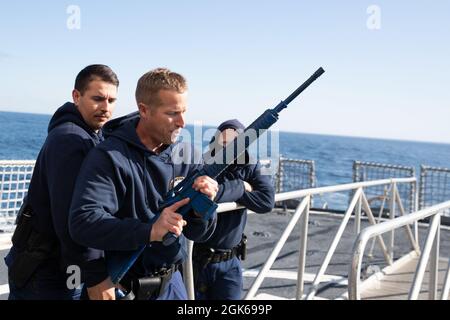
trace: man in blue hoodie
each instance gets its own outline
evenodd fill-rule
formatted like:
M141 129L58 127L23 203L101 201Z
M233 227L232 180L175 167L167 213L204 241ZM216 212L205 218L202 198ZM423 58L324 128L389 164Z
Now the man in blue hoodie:
M241 299L243 283L241 264L240 260L245 258L246 238L243 234L247 218L247 209L239 209L218 214L216 228L213 234L205 243L194 243L193 256L195 279L196 298L200 300L237 300ZM250 160L247 151L244 156L236 160L234 164L217 178L217 182L224 187L220 189L217 197L223 202L236 202L257 213L263 213L270 212L274 206L274 190L269 176L262 174L260 165L256 162ZM237 119L226 121L219 126L210 144L211 153L233 141L236 136L244 131L244 127ZM226 192L227 187L232 188L233 192Z
M185 144L175 142L185 124L185 113L187 109L187 84L183 76L167 69L159 68L144 74L137 83L136 98L139 112L112 121L104 127L105 140L88 155L80 171L71 206L69 227L73 239L82 245L106 251L106 259L134 252L140 248L145 247L143 252L124 277L120 284L128 291L132 291L139 299L187 299L186 291L178 268L187 256L185 236L192 240L201 241L208 238L215 226L215 216L206 221L197 216L195 212L191 212L183 217L176 210L188 202L184 199L161 211L161 205L166 194L178 182L199 168L202 156L197 155ZM217 182L203 175L195 181L193 187L213 199L218 191ZM167 232L175 233L178 237L176 241L166 247L162 243L162 239ZM185 162L178 159L181 150L185 151ZM110 281L110 290L114 293L114 284Z
M68 102L57 110L50 121L46 140L39 153L30 184L27 197L24 203L13 238L13 246L5 260L8 266L10 292L9 299L78 299L81 291L67 281L72 272L72 266L79 266L91 272L85 274L90 276L80 278L94 295L102 292L101 284L107 277L102 251L86 248L75 243L69 235L68 224L69 210L76 179L83 160L91 149L103 139L101 128L110 118L114 109L119 82L116 75L107 65L90 65L78 73L75 82L75 87L72 93L73 103Z

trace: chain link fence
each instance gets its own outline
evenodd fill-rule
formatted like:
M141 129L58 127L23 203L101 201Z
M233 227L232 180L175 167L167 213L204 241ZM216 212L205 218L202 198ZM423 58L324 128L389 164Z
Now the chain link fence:
M442 168L426 166L422 165L421 168L420 180L419 199L419 209L423 209L430 206L443 202L450 200L450 169L446 168ZM446 217L450 217L450 209L443 211L443 215Z
M0 232L11 232L14 228L14 226L16 215L28 190L29 185L32 175L35 163L35 161L18 161L12 160L10 161L0 161Z
M415 171L414 167L376 163L371 162L353 161L353 182L359 182L395 178L415 177ZM391 195L391 191L388 186L376 186L365 188L365 193L371 206L371 208L378 211L381 208L389 208L389 202ZM416 183L409 183L401 184L397 186L404 208L406 212L411 212L415 211L416 191Z
M279 159L278 166L276 173L272 178L276 193L279 193L312 188L316 187L316 181L315 164L313 160L292 159L280 157ZM292 208L296 208L300 199L293 199L276 204L277 207ZM311 197L311 208L313 205L313 197Z
M303 189L314 188L316 185L315 166L314 161L310 160L292 159L280 157L277 164L273 164L270 159L265 159L259 160L260 165L265 168L267 173L271 172L271 180L276 193L286 192Z

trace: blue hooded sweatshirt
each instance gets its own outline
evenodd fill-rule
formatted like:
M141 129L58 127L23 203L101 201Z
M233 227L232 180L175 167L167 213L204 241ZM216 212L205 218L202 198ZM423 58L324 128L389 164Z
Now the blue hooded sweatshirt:
M183 144L178 143L167 146L159 155L147 149L140 140L136 132L136 127L139 121L139 113L134 113L107 123L104 128L106 140L90 153L83 164L77 181L70 213L70 232L74 240L86 246L108 251L108 255L119 255L125 251L135 251L141 246L147 246L129 272L138 277L147 275L160 268L183 262L187 256L184 236L195 241L206 240L215 229L215 214L208 222L189 213L184 219L188 222L181 236L171 246L163 246L161 242L149 242L152 225L159 216L163 198L176 182L181 180L199 168L201 164L190 163L173 161L172 152ZM188 150L194 155L189 145ZM201 156L194 158L202 160Z
M220 202L236 202L257 213L263 213L270 212L274 206L274 196L275 192L271 182L270 176L261 174L261 168L259 164L249 164L250 156L246 153L245 164L234 164L224 172L216 179L220 186L216 199L220 199ZM217 214L217 225L213 234L203 245L216 249L231 249L240 243L247 219L247 209L239 209L237 210ZM218 128L219 133L229 128L234 129L239 133L243 132L245 128L238 120L234 119L222 123ZM252 192L245 191L243 181L247 182L254 188ZM209 146L213 148L214 136Z
M78 265L88 270L91 277L81 279L89 286L94 285L106 279L107 275L102 252L83 247L73 241L69 235L68 222L69 211L76 179L82 163L88 152L104 139L100 131L98 135L86 124L76 106L72 103L68 102L58 109L51 119L48 128L48 135L45 142L40 151L34 169L28 192L28 202L34 213L32 220L33 228L37 231L59 242L60 251L57 258L45 262L37 271L64 277L67 276L66 269L68 265Z

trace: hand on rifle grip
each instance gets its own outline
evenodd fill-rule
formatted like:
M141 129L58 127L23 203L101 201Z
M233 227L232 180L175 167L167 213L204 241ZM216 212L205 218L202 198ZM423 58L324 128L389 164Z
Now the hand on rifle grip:
M175 238L180 235L184 226L188 223L183 219L183 215L177 212L182 207L186 205L190 201L189 197L179 201L164 209L154 224L153 224L150 237L150 241L163 241L164 237L168 232L174 234Z

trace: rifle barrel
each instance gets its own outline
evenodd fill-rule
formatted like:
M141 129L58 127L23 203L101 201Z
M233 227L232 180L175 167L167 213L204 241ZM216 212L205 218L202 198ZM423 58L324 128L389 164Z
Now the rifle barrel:
M278 113L279 112L283 109L287 107L287 105L291 102L301 93L313 83L316 79L322 75L325 71L321 66L314 74L299 87L287 98L283 101L284 103L279 105L280 108L277 107L275 111Z

